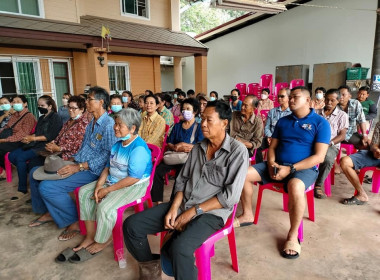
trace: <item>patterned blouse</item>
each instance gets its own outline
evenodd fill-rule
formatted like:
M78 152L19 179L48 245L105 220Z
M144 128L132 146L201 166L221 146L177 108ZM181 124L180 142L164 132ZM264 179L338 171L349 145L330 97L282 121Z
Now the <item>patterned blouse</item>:
M142 123L140 127L139 132L140 137L144 139L147 143L153 144L161 148L162 147L165 131L165 126L166 124L164 119L156 112L151 116L150 117L144 112L142 115Z
M64 160L67 160L75 154L76 154L81 146L83 140L87 125L89 124L89 119L88 121L87 115L82 115L79 119L74 121L75 122L68 121L64 124L59 134L54 141L57 145L61 147L62 153L61 155Z

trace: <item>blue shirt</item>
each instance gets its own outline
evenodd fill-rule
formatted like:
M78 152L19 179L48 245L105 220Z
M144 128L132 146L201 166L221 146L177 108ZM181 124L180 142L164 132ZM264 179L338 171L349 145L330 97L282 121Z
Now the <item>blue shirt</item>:
M58 111L58 115L60 116L62 123L62 125L66 123L70 118L70 113L69 115L68 107L62 106L60 107L59 107Z
M87 162L89 166L90 171L95 174L99 176L103 170L109 158L110 152L113 145L117 140L113 128L114 124L114 120L105 112L95 123L95 118L89 123L86 129L84 137L81 148L75 156L74 154L74 158L76 162ZM93 126L95 128L92 130Z
M306 117L299 119L293 114L283 117L278 121L273 134L272 137L278 139L279 141L276 151L276 162L282 165L294 164L307 158L314 154L314 143L322 143L329 144L331 132L329 122L314 112L312 108L311 111Z
M109 174L107 177L106 184L110 185L114 184L123 179L127 177L131 177L139 179L143 179L149 177L151 173L152 169L151 151L150 150L145 142L141 137L137 136L138 137L126 146L123 146L122 141L118 141L118 142L114 144L111 150L110 157L107 167L109 167Z
M231 110L234 111L241 111L242 103L242 102L240 99L235 107L233 104L233 102L230 103Z
M193 131L194 126L196 123L195 121L192 126L190 128L186 129L185 130L182 126L182 121L176 124L175 124L168 138L167 139L167 143L176 144L182 142L189 143L187 144L194 144L199 142L203 140L204 136L201 130L201 125L197 123L197 128L194 137L194 142L190 143L190 139Z
M281 106L269 110L271 111L268 112L267 119L265 124L264 135L267 137L272 137L275 127L279 119L292 113L288 106L284 111L281 110Z

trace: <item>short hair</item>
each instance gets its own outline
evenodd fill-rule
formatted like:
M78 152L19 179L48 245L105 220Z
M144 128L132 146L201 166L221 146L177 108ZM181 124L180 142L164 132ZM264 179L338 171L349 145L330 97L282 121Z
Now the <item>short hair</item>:
M146 95L144 99L144 101L145 103L148 98L153 98L155 101L157 106L159 104L159 100L158 100L157 96L156 96L152 94L148 94L150 95Z
M363 91L367 91L368 95L370 91L370 88L367 86L363 86L359 88L358 92Z
M97 100L103 100L103 109L107 110L108 107L110 102L110 97L108 93L104 88L96 86L89 88L89 94L94 94L94 98Z
M262 92L264 91L268 93L269 95L270 93L270 92L269 88L264 88L263 87Z
M69 96L69 99L72 95L68 92L65 93L64 92L62 96Z
M195 95L195 91L193 89L189 89L187 92L187 97L190 95Z
M186 93L183 91L181 91L177 93L177 97L180 95L184 97L185 99L186 97Z
M182 89L180 88L175 88L174 92L178 92L176 93L182 92Z
M161 100L161 101L165 101L164 98L164 94L162 93L155 93L157 94L153 94Z
M290 96L290 92L291 92L289 88L287 87L285 88L281 88L278 92L278 93L282 91L285 91L288 97Z
M183 107L185 103L186 103L192 106L193 107L193 111L195 115L199 113L200 109L200 105L198 100L194 98L189 98L185 99L181 104L181 108L180 106L181 112L183 111Z
M206 108L213 107L218 114L220 119L224 120L228 120L228 124L231 121L232 113L230 106L224 102L220 100L214 100L216 101L212 101L208 102Z
M214 93L216 97L217 100L218 98L218 93L215 91L211 91L210 93L210 97L212 93Z
M84 109L85 112L86 108L86 101L82 98L79 96L71 96L68 101L68 104L72 102L75 102L77 105L79 109Z
M83 93L78 95L85 100L87 100L88 96L86 93Z
M338 90L340 91L342 89L347 89L348 92L351 93L351 88L350 87L346 85L343 85L339 87Z
M241 94L239 89L235 88L233 89L232 89L230 93L231 93L232 96L232 92L235 91L239 94L237 95L240 96L240 94Z
M122 100L122 96L119 94L114 94L110 96L110 101L114 99L119 99L121 103L123 103Z
M128 94L132 102L133 98L133 95L131 91L127 90L126 90L121 93L124 94L124 93Z
M257 108L258 104L259 104L259 100L256 96L252 95L249 95L244 98L248 99L246 98L251 98L252 100L252 101L251 105L255 108Z
M162 100L163 100L170 103L172 102L172 98L171 95L167 94L163 94Z
M153 92L152 91L147 89L147 90L144 91L149 93L147 94L149 95L153 95Z
M134 134L134 135L138 134L139 129L141 124L141 115L137 110L130 108L125 108L115 114L114 118L120 118L123 123L127 126L129 130L131 130L133 125L136 127Z
M15 96L14 96L12 100L14 100L16 98L20 98L21 99L23 103L28 103L27 99L25 95L17 95Z
M339 90L334 88L330 89L325 93L325 98L327 98L327 96L334 94L338 95L337 96L337 100L340 100L341 99L341 95Z
M38 100L43 99L46 103L48 106L52 106L52 111L57 112L57 106L55 102L51 96L49 95L42 95L42 96L38 98Z
M145 96L144 95L140 95L139 98L139 100L144 100L145 103Z
M310 92L308 88L304 86L298 86L293 88L292 87L291 92L294 92L296 90L302 90L300 91L304 94L305 93L307 93L310 98L311 96Z
M322 91L325 95L326 93L326 89L323 87L318 87L315 89L315 93L317 93L317 91Z
M8 95L4 95L0 97L0 100L4 98L8 100L10 102L12 102L12 97Z

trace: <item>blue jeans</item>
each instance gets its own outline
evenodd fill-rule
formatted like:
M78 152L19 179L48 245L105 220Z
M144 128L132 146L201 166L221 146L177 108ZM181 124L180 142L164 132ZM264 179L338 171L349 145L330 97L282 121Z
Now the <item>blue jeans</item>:
M26 150L21 149L23 148L18 148L9 154L9 159L11 163L17 167L18 176L19 180L18 187L18 191L26 193L27 191L27 182L28 168L27 161L38 157L38 153L37 155L32 149Z
M89 171L78 172L62 180L49 180L39 181L34 179L32 175L37 168L37 166L30 171L30 185L32 201L32 207L34 212L42 214L48 212L49 212L52 217L59 228L66 227L78 221L78 218L76 204L70 196L69 193L75 190L76 188L97 180L99 176Z

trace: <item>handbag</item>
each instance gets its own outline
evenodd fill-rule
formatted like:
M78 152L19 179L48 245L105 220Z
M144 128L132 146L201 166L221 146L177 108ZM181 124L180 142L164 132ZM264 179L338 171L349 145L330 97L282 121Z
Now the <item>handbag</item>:
M13 135L13 129L19 121L21 121L22 118L29 113L31 112L28 112L26 113L14 123L11 127L5 128L0 132L0 139L5 139Z
M185 152L166 151L164 154L163 161L165 164L170 165L176 165L183 164L186 162L189 155L189 153ZM191 143L194 141L196 129L197 129L198 123L195 123L190 140L190 144Z

